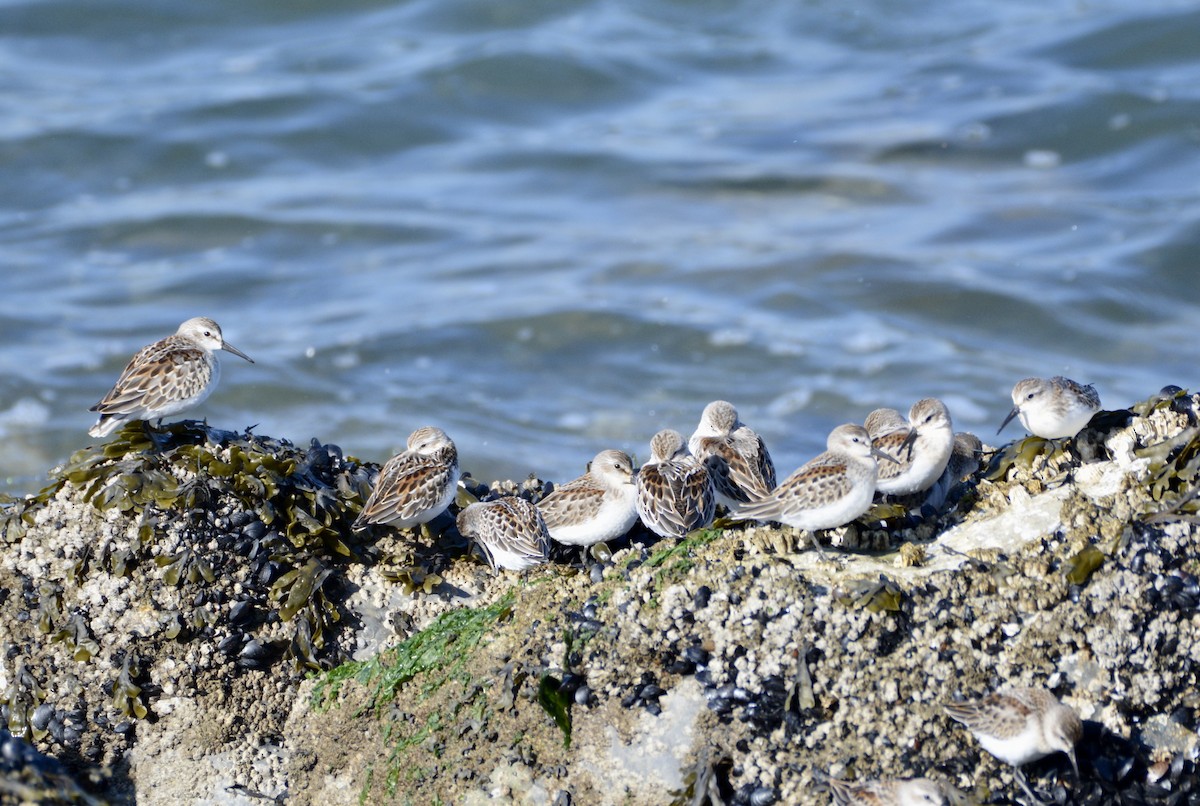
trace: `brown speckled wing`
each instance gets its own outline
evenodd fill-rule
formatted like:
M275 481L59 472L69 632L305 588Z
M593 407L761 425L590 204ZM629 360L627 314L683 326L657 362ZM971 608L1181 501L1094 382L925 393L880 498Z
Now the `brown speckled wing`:
M803 467L800 472L786 479L779 487L774 497L779 496L781 514L810 509L839 500L849 494L854 486L845 463L837 458L820 456Z
M946 705L946 710L949 715L973 731L1000 738L1016 737L1025 729L1032 712L1030 705L1020 697L1000 692L991 694L976 702L960 703L953 703Z
M698 442L694 456L704 467L715 490L728 497L740 501L745 500L732 480L729 465L733 450L728 437L704 437Z
M692 516L686 520L686 532L706 526L712 522L715 511L715 496L706 470L698 465L690 464L681 467L678 497L681 511Z
M674 497L669 477L664 471L664 464L649 464L640 469L637 479L637 506L639 514L648 528L659 534L677 534L680 527L677 515L673 515Z
M1051 380L1059 383L1063 387L1071 393L1087 403L1088 408L1099 408L1101 404L1099 396L1094 386L1081 384L1071 379L1060 376L1056 376Z
M732 500L744 503L766 497L775 486L774 469L761 441L755 437L750 439L709 437L702 439L699 446L705 468L715 489L722 495Z
M706 470L695 463L666 462L644 466L639 473L638 490L638 504L639 512L650 528L657 533L681 537L691 531L711 523L715 508L715 497Z
M141 410L154 411L180 400L185 400L197 394L210 382L213 368L206 353L180 337L172 336L142 349L131 359L108 394L90 410L104 414L122 414Z
M480 506L469 527L470 534L484 550L490 565L497 567L494 552L499 549L534 561L545 562L549 558L550 538L544 522L535 506L526 500L512 496L506 496Z
M595 517L603 504L605 491L588 475L584 475L555 489L552 493L537 503L547 527L552 530L564 525L579 523Z
M756 449L753 454L756 460L757 467L756 474L763 482L767 493L774 489L777 483L776 471L772 460L763 440L755 434Z
M878 479L883 480L896 478L906 471L910 465L912 453L912 445L903 448L904 441L908 438L910 431L908 428L886 434L872 441L872 446L898 461L889 461L882 458L878 463Z
M550 539L544 522L535 506L524 499L512 497L504 499L509 524L496 537L495 542L510 551L544 562L549 557Z
M884 795L891 795L890 791L872 782L850 782L837 779L830 779L829 784L836 806L894 806L895 801L894 795L885 799Z
M747 429L740 429L735 433L731 447L737 459L730 459L730 474L734 482L753 497L760 498L769 494L776 484L774 467L764 443L760 437Z
M394 457L386 463L379 475L372 493L355 523L356 528L371 523L386 523L414 518L433 506L442 498L457 465L456 449L447 447L431 455L406 452Z

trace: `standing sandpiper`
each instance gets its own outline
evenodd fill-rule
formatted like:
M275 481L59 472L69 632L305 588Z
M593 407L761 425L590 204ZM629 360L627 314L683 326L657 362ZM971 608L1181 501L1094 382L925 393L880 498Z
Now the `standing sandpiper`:
M897 461L881 465L876 486L879 492L890 495L907 495L928 490L944 472L954 447L954 433L949 411L943 402L934 397L917 401L910 409L907 428L886 433L872 439L873 446Z
M657 433L651 440L651 457L643 466L637 475L637 508L642 521L650 530L663 537L682 538L692 531L708 526L713 520L715 508L715 492L707 471L689 452L680 433L669 428Z
M1101 401L1093 385L1083 385L1062 376L1055 376L1047 379L1029 378L1019 381L1012 390L1013 407L997 431L998 434L1014 417L1018 417L1026 430L1038 437L1050 440L1073 437L1083 428L1100 409Z
M1021 766L1058 752L1067 754L1078 781L1079 775L1075 747L1083 735L1082 721L1074 710L1061 702L1044 688L1007 688L973 702L952 703L945 706L947 714L968 728L986 751L1015 768L1016 778L1028 796L1038 802L1020 769Z
M477 541L493 570L501 569L523 571L545 563L549 558L549 535L541 515L532 503L516 496L506 495L491 501L472 503L458 514L457 523L461 535Z
M774 465L761 437L740 421L735 406L719 399L705 406L699 425L689 440L688 447L697 460L706 467L715 489L717 502L731 509L741 504L766 497L775 486L776 478Z
M354 529L362 529L371 524L388 524L402 530L427 523L445 511L454 499L461 474L455 445L445 432L435 427L423 427L412 432L407 441L407 449L391 458L380 471L371 494L353 525Z
M851 782L832 778L828 781L836 806L946 806L949 801L943 788L937 783L926 778L906 779L887 779Z
M812 532L834 528L847 524L868 511L873 500L878 472L876 457L894 460L873 446L866 429L853 423L837 426L827 437L827 451L814 458L793 473L764 499L741 506L735 513L737 518L778 522Z
M631 458L624 451L606 450L598 453L589 465L587 473L559 487L537 503L552 539L565 545L589 546L625 535L638 519L636 504L637 495Z
M253 360L224 340L220 326L210 318L198 317L182 322L176 333L141 349L131 359L108 394L89 410L101 413L99 419L88 431L93 438L107 436L126 423L137 420L157 420L185 410L205 400L214 389L220 377L220 366L214 352L224 349L254 364Z

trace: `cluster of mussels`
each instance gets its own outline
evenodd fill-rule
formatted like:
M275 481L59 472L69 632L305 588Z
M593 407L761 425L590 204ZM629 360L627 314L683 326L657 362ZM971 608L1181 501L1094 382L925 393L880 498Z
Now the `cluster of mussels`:
M674 615L653 634L672 636L658 647L663 675L647 671L623 688L621 705L659 714L662 700L678 679L690 676L702 686L707 706L726 724L740 723L746 727L731 753L702 754L675 803L702 803L708 791L737 806L771 804L785 795L778 786L758 780L744 781L739 756L751 753L749 742L756 736L769 743L794 741L832 717L814 694L810 667L820 668L825 659L820 648L805 644L796 660L795 675L763 674L750 685L739 685L735 668L754 651L751 641L712 642L711 586L703 585L691 592L691 601L656 604ZM1181 618L1194 619L1200 611L1200 582L1195 555L1159 529L1166 523L1195 523L1200 511L1200 430L1197 426L1196 399L1175 389L1097 421L1076 449L1094 459L1105 453L1104 440L1116 429L1134 424L1151 430L1158 426L1145 418L1157 411L1175 412L1187 420L1165 443L1152 433L1135 433L1134 453L1148 462L1142 488L1129 495L1136 509L1118 523L1113 543L1104 543L1105 530L1098 527L1092 543L1059 565L1067 581L1066 598L1077 606L1092 574L1103 565L1112 573L1130 572L1147 581L1146 613L1178 612ZM1064 783L1055 776L1043 795L1055 804L1200 804L1200 776L1194 759L1182 754L1166 760L1144 745L1088 721L1078 751L1081 779ZM884 627L873 632L874 652L885 656L906 642L915 619L946 618L945 608L962 610L953 617L966 626L973 620L969 605L943 598L940 602L913 602L914 596L943 596L936 586L904 592L886 577L848 581L834 592L834 600L846 609L889 614ZM1047 452L1046 441L1031 437L997 453L979 477L1042 487L1036 478L1047 470L1050 476L1079 463L1070 451ZM742 608L744 596L760 595L751 579L767 567L749 560L739 548L731 556L738 563L724 572L722 614L715 622L731 625L757 620L761 628L785 610ZM619 564L627 581L660 593L659 573L669 568L668 556L683 557L707 539L701 534L654 553L645 547ZM1170 720L1188 731L1196 731L1195 692L1175 691L1185 703L1171 711ZM607 630L592 598L573 617L580 628L597 635ZM978 755L943 762L937 767L950 778L974 779ZM1009 573L1010 557L1000 554L969 564L982 575ZM586 693L575 701L582 706L596 697L585 672L569 673L571 690ZM1182 678L1196 670L1175 637L1158 649L1166 656L1183 656ZM994 791L973 802L992 804L1016 804L1011 791ZM908 533L929 526L909 515L891 529ZM963 514L952 510L935 518L934 533L947 528ZM1034 773L1058 769L1063 759L1048 758L1031 766ZM971 509L976 491L967 488L959 508ZM655 569L649 580L633 576L641 566ZM805 632L823 632L824 624L805 623Z
M215 646L230 665L243 670L264 669L284 659L297 670L328 668L346 658L338 643L337 567L342 563L375 561L372 547L361 543L348 527L370 489L371 469L343 455L338 447L314 442L306 449L249 433L233 434L186 420L152 432L139 422L126 426L112 442L80 451L55 473L55 482L35 496L9 503L4 512L0 540L14 552L36 553L38 548L21 544L41 511L56 495L81 492L82 501L92 506L99 523L85 533L66 566L47 558L44 577L24 577L21 603L6 641L8 689L0 691L0 721L18 736L78 748L88 724L120 734L131 732L133 722L148 717L161 690L147 675L143 660L198 638ZM111 710L52 707L48 700L83 702L50 690L57 675L43 664L33 664L37 642L62 643L76 662L110 667ZM81 592L94 579L105 592L141 587L139 596L162 607L151 623L128 635L96 634L90 624L118 621L117 596L98 602ZM111 517L133 527L107 538L98 524ZM98 742L83 754L98 761ZM179 681L186 686L188 671L184 664Z
M374 469L314 440L307 449L249 433L222 432L187 420L156 432L132 422L111 443L82 450L57 472L55 482L37 495L5 506L0 542L17 548L45 505L67 486L79 490L101 519L117 511L134 526L125 535L83 545L60 575L25 579L15 630L5 644L8 687L0 692L0 720L15 736L0 735L0 746L26 766L39 764L21 740L51 740L96 762L97 744L86 746L89 729L124 734L152 713L157 687L146 673L144 660L164 648L202 638L215 646L233 669L262 670L287 660L296 674L337 665L348 659L339 639L342 618L339 567L352 562L392 567L387 576L410 590L428 591L440 581L438 563L415 564L413 556L381 557L375 543L350 529L371 489ZM1153 540L1157 524L1200 518L1200 429L1195 428L1195 400L1181 393L1158 396L1113 420L1114 426L1165 408L1186 415L1192 425L1164 442L1145 441L1137 448L1150 462L1143 509L1133 522L1138 544L1120 560L1109 550L1077 557L1076 593L1102 563L1120 562L1133 573L1154 576L1150 605L1194 614L1200 606L1200 586L1193 558L1174 556ZM715 649L683 624L681 637L662 649L662 676L648 670L624 690L621 704L657 713L672 678L695 676L712 711L724 721L746 723L752 735L801 732L825 716L816 702L807 669L822 662L820 650L809 646L800 656L795 677L765 674L753 688L737 684L728 673L752 648L736 642ZM1058 803L1200 803L1200 782L1191 760L1154 761L1138 746L1108 734L1080 746L1084 781L1051 794ZM72 592L97 575L126 580L146 574L172 592L153 629L109 647L112 636L93 633L86 602ZM110 709L82 709L83 696L47 691L58 669L28 665L35 641L60 643L78 663L101 660L109 675ZM685 798L710 789L731 803L764 805L781 797L777 786L735 782L737 762L720 755L697 765ZM896 585L884 578L846 584L837 598L847 608L896 614L896 637L903 633L912 608ZM642 545L621 569L626 581L640 565L655 569L656 578L687 571L688 553L716 535L714 531L653 553ZM858 528L867 533L919 528L934 534L969 510L976 491L968 484L960 506L880 525L879 510ZM997 479L1047 462L1042 439L1029 438L996 455L981 477ZM577 656L549 693L565 699L561 707L594 705L599 694L588 682L586 664ZM570 615L583 633L601 632L600 610L594 598ZM728 605L739 606L740 583L759 568L739 563L728 569ZM702 585L685 609L691 624L702 620L714 591ZM543 485L533 480L504 490L531 499L539 497ZM612 563L604 556L589 567L589 579L599 583ZM633 541L654 539L636 529ZM12 594L0 590L0 606ZM989 803L1007 803L999 793Z
M0 802L13 803L95 804L99 802L77 783L73 772L58 760L43 754L27 742L0 726Z

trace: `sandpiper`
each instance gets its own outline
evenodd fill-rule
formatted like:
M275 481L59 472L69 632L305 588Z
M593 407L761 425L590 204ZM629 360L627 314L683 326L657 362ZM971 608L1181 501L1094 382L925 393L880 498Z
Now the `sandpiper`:
M909 420L897 410L892 408L878 408L869 413L863 424L873 441L885 435L899 431L907 431L909 427Z
M493 569L523 571L545 563L549 558L549 535L541 515L535 506L524 498L508 495L489 501L472 503L459 513L457 520L458 529L463 536L475 540L480 546Z
M689 452L680 433L669 428L657 433L651 440L651 456L637 474L637 510L643 522L650 530L663 537L682 537L692 531L709 525L713 520L715 508L715 491L706 469Z
M400 529L407 529L429 522L445 511L454 499L461 474L456 446L444 431L435 427L422 427L412 432L408 438L406 450L389 459L380 471L371 494L353 525L354 529L362 529L371 524L388 524Z
M225 341L220 327L214 320L204 317L196 317L183 322L174 334L142 348L132 357L107 395L89 410L101 413L99 419L88 431L93 438L107 436L126 423L137 420L157 420L185 410L205 400L214 389L220 377L220 365L214 353L218 350L226 350L254 364L252 359Z
M898 461L880 465L876 487L879 492L889 495L902 496L924 491L933 485L943 473L953 451L954 433L950 415L944 403L934 397L917 401L910 409L907 429L886 433L872 440L873 446Z
M765 498L739 507L734 515L740 519L778 522L811 532L839 527L854 520L866 512L872 504L878 472L876 456L896 461L873 446L866 429L855 424L843 424L834 429L827 438L827 450L796 470Z
M636 504L637 495L632 460L626 453L616 450L606 450L599 452L590 463L585 474L559 487L537 503L551 538L564 545L589 546L624 536L638 519Z
M1020 770L1021 766L1058 752L1067 754L1078 781L1079 776L1075 747L1082 736L1082 723L1076 712L1044 688L1021 687L1004 689L973 702L950 703L944 707L949 716L966 726L988 752L1015 768L1017 779L1027 795L1035 801L1039 801Z
M697 460L706 467L715 490L718 502L731 509L743 503L764 498L776 485L775 469L768 451L761 437L740 421L735 406L725 401L719 400L706 405L699 424L689 440L688 447Z
M945 806L950 802L945 791L940 784L925 778L907 779L886 779L862 781L845 781L830 777L828 784L833 794L835 806Z
M1013 407L997 431L998 434L1014 417L1019 417L1022 424L1028 431L1036 436L1051 440L1073 437L1083 428L1100 409L1100 398L1094 386L1081 384L1061 376L1055 376L1047 379L1027 378L1018 382L1012 390Z

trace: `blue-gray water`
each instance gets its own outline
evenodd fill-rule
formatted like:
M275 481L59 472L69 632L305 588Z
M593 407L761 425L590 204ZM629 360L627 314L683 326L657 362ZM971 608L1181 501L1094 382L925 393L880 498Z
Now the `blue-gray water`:
M338 443L351 455L382 461L420 424L445 427L476 477L573 477L599 448L620 447L645 457L647 439L663 425L690 431L709 399L728 398L767 440L785 473L820 450L832 425L933 394L945 398L959 426L990 437L1009 407L1010 386L1025 375L1065 374L1096 385L1110 408L1147 396L1166 383L1195 386L1200 292L1200 13L1192 3L1043 1L841 2L415 0L407 3L185 3L42 0L0 3L0 484L12 493L40 488L47 469L87 443L95 404L133 352L195 314L214 317L255 366L225 354L222 386L194 413L221 427Z

